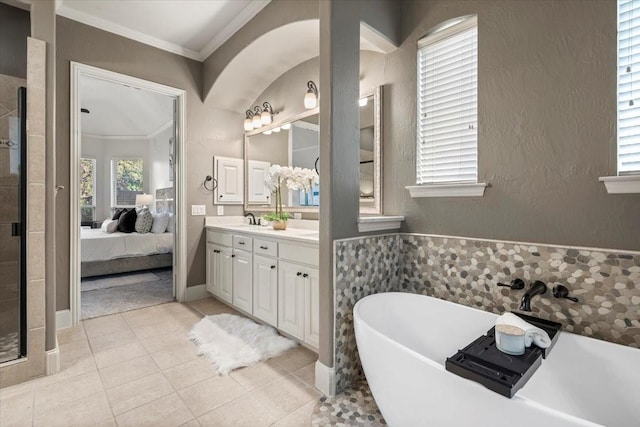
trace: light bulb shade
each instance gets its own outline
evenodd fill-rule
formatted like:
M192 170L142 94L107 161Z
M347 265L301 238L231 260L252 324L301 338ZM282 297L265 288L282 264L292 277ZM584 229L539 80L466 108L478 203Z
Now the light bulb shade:
M256 129L262 127L261 115L259 114L257 114L253 117L252 122L253 128Z
M365 98L361 98L359 101L359 106L361 107L365 107L368 103L368 99L366 96Z
M265 135L270 135L272 132L272 130L267 130L263 132Z
M287 123L281 126L283 127L280 127L284 130L289 130L291 127L291 123Z
M153 202L153 195L149 194L137 194L136 197L136 205L139 206L148 206L152 204Z
M263 125L267 125L271 123L272 121L272 116L270 112L266 110L262 112L261 117L261 121Z
M312 81L308 81L307 85L308 89L305 95L304 100L304 105L306 109L312 109L317 106L318 94L318 90L316 84Z
M277 133L281 131L281 127L275 127L277 128L273 128L272 131L275 133Z
M316 94L311 91L309 91L305 94L304 101L304 105L306 109L312 109L316 107L317 105L317 99Z
M252 118L248 118L244 120L244 129L245 131L249 131L253 130L253 125Z

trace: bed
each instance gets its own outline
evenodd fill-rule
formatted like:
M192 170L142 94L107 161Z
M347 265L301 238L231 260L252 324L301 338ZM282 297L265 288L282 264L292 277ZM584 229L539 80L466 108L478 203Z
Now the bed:
M138 233L125 233L117 232L108 234L99 229L82 228L81 233L81 278L94 276L127 272L172 266L173 256L173 233L163 233L159 234L149 233L142 234Z
M81 278L167 267L171 267L173 263L173 250L174 234L169 232L157 234L153 233L105 233L100 228L94 229L84 226L81 230ZM173 212L173 188L156 189L156 212Z

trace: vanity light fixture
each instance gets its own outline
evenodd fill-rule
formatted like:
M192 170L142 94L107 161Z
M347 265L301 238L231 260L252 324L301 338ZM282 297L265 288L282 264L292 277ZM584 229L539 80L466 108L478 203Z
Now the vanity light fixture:
M368 103L368 97L364 97L364 98L359 99L359 106L361 107L365 107Z
M304 100L304 105L306 109L312 109L317 106L318 96L318 90L316 85L313 81L309 81L307 84L308 89L305 95Z
M284 130L289 130L291 127L291 123L287 123L283 125L280 127Z
M262 108L259 106L255 106L254 109L254 114L252 120L252 124L254 129L258 129L258 128L262 127L262 119L261 121Z
M252 110L246 110L246 118L244 121L244 129L245 131L249 131L253 130L253 121L252 123L253 114Z
M267 125L271 124L274 115L272 105L268 102L264 102L263 105L263 110L261 114L261 121L263 125Z

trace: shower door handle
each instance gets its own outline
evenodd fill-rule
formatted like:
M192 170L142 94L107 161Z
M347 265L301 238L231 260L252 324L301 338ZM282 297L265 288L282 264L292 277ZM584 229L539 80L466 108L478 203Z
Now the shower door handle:
M13 222L11 226L11 235L14 237L21 236L21 223L17 223Z

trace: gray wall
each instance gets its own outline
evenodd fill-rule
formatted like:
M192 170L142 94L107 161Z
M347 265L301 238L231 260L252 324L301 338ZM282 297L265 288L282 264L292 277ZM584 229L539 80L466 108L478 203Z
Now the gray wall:
M386 214L402 214L407 217L402 231L633 250L640 249L640 199L639 195L608 195L598 176L615 175L616 107L616 1L509 1L491 0L481 1L435 0L403 3L403 42L398 50L387 56L385 71L385 134L384 205ZM479 181L490 183L483 198L434 198L412 199L404 186L415 184L416 42L427 31L445 20L474 13L478 14L479 38L478 92L479 122Z
M0 2L0 74L3 74L21 78L26 78L27 72L27 37L31 36L30 25L30 12Z
M211 119L200 99L202 64L192 60L151 47L62 17L57 17L57 131L57 183L69 188L69 138L70 60L133 76L185 90L187 94L186 119L186 157L187 169L194 172L187 174L187 204L205 204L210 215L213 208L211 193L201 190L201 182L212 170L211 154L217 147L209 141ZM56 239L57 245L57 310L69 308L69 191L63 191L58 194L56 207L57 219ZM204 284L204 251L201 239L204 217L189 217L187 219L187 258L188 284ZM209 160L203 162L200 158L206 156ZM242 153L239 146L236 153Z

